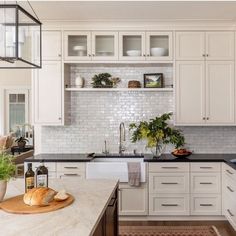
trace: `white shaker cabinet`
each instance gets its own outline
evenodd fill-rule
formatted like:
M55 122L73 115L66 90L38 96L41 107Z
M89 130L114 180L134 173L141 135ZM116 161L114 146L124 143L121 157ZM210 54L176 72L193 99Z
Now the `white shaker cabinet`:
M63 102L63 85L61 67L61 61L43 61L42 65L42 69L36 70L34 72L34 77L32 81L33 93L33 110L34 124L45 125L62 125L64 117L63 116L63 110L62 106Z
M52 61L60 61L62 56L62 50L61 45L62 45L61 41L62 41L61 31L43 31L42 34L42 58L43 60Z
M180 61L176 63L176 85L175 83L176 90L176 115L175 120L176 124L200 124L204 123L205 103L205 65L203 61Z
M176 116L175 123L181 125L207 125L211 124L218 125L234 124L234 63L230 61L176 61Z
M187 32L176 32L176 60L204 60L205 46L205 36L204 32L191 32L185 31Z
M234 60L234 33L232 32L221 31L201 32L197 32L199 31L193 32L186 31L182 32L176 32L176 60L230 60Z

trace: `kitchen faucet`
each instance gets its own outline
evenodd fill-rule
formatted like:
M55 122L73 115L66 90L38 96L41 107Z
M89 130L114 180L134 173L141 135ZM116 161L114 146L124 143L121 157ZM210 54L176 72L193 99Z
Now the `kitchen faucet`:
M125 150L125 148L123 144L121 143L125 141L125 127L124 122L121 122L119 126L119 154L122 155Z

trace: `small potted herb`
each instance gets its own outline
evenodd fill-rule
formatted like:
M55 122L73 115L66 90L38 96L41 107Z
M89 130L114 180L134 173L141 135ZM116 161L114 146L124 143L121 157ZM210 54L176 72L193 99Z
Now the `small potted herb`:
M111 79L111 75L108 73L101 73L97 75L94 75L93 79L92 77L93 83L92 81L93 88L111 88L113 87L113 83Z
M13 177L15 174L16 167L13 161L13 156L10 155L5 153L1 153L0 156L0 202L2 201L5 195L7 186L7 181L9 181L11 177Z
M20 137L16 139L15 142L17 142L19 148L24 148L26 144L27 141L28 143L28 139L27 139L24 137Z
M164 114L148 121L142 121L137 124L134 123L130 124L130 130L132 130L133 131L131 139L132 142L136 142L143 139L147 141L147 143L146 147L151 149L151 150L154 155L154 156L159 157L162 153L164 149L164 147L168 144L173 144L175 147L177 149L183 146L185 142L184 136L182 135L181 131L175 128L170 126L168 123L172 115L172 113L164 113Z

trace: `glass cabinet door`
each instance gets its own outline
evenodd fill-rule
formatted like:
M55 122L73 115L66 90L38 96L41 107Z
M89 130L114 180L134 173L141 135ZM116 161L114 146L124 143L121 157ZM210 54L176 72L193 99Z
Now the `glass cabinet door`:
M117 60L118 58L118 33L116 32L92 32L92 60Z
M146 35L146 52L147 60L172 60L172 33L170 32L147 32Z
M64 33L65 47L64 52L65 50L65 60L91 60L92 55L91 54L91 33L89 32L70 31L69 33L68 31Z
M119 41L119 48L120 46L119 53L119 59L122 60L145 60L145 41L144 43L145 37L145 33L143 32L120 32Z

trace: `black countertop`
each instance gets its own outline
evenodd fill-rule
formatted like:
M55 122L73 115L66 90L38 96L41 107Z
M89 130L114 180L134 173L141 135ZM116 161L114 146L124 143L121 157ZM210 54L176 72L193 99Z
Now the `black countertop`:
M226 163L233 168L236 169L236 162L235 160L235 164L231 162L232 159L236 159L236 154L193 154L188 157L184 158L178 158L170 154L162 154L161 157L153 157L153 155L149 154L145 154L144 157L141 155L133 156L135 155L126 155L120 156L112 154L109 156L104 155L100 154L96 154L93 156L89 154L40 154L32 157L30 157L24 160L26 162L38 162L42 161L47 162L89 162L93 160L93 158L102 158L106 157L111 158L115 158L119 157L126 158L133 158L131 157L140 158L144 158L144 162L152 162L150 163L157 162L224 162Z

